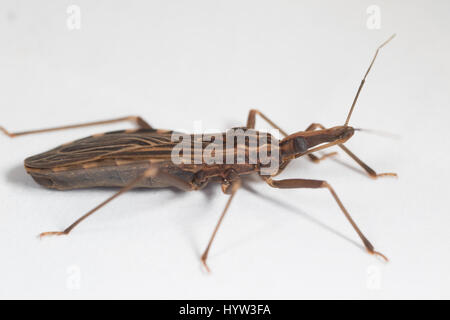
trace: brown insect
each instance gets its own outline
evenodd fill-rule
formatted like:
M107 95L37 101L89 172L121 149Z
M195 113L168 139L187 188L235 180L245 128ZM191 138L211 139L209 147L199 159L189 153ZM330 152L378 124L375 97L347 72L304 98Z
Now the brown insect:
M200 163L174 163L172 156L177 142L172 139L174 131L154 129L140 117L129 117L46 129L12 133L1 127L2 131L11 138L31 134L129 121L135 122L139 129L103 133L95 135L63 145L47 152L30 157L25 160L25 169L37 183L45 187L60 190L99 187L121 187L119 191L81 217L63 231L41 233L40 237L52 235L67 235L80 223L95 212L117 197L134 188L155 188L174 187L186 191L203 189L210 181L220 182L224 193L230 196L201 259L205 267L209 270L206 262L211 245L234 196L241 185L241 176L258 173L268 185L274 188L323 188L328 190L361 239L368 252L388 260L384 255L374 250L373 246L362 233L341 202L333 188L326 181L320 180L292 179L276 180L272 178L284 170L291 160L306 155L314 162L318 162L336 153L329 153L319 158L312 153L334 146L338 146L364 169L370 177L375 178L382 176L396 176L395 172L378 174L344 146L345 142L353 136L355 129L348 124L361 90L379 52L395 35L393 35L378 48L360 84L344 125L328 128L316 123L311 124L306 130L289 135L258 110L250 110L245 128L247 137L266 135L268 139L264 145L252 146L247 141L235 144L233 139L232 148L228 144L230 137L225 133L219 134L215 142L225 147L222 156L230 153L234 156L243 150L247 161L252 152L259 152L263 147L278 165L278 170L270 175L261 175L264 165L259 160L255 163L241 163L211 164L202 157ZM285 137L281 141L269 134L254 130L256 114L260 116ZM200 140L201 148L206 147L205 141ZM195 142L198 136L193 136Z

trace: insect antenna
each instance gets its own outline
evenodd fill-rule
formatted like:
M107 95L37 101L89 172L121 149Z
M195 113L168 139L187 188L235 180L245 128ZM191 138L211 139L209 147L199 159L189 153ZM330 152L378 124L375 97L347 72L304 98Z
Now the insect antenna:
M354 109L355 105L357 101L362 88L363 88L366 78L372 67L378 54L380 49L382 48L393 39L396 35L397 34L394 34L378 47L372 60L361 82L356 94L349 112L346 120L344 126L347 126L348 124Z
M387 138L395 139L399 139L402 137L399 135L394 133L378 130L372 129L358 128L354 128L355 131L358 131L367 133L375 135L380 136Z

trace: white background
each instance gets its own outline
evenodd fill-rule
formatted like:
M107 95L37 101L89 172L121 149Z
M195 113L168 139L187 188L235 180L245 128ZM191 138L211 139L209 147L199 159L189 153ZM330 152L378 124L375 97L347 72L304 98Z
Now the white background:
M130 192L97 213L67 237L38 240L36 236L43 231L59 230L112 194L112 190L51 191L38 186L24 171L22 159L80 137L107 130L131 127L127 124L8 139L0 135L0 298L450 298L450 217L448 197L448 152L450 26L448 1L109 1L30 1L2 0L0 6L0 124L13 131L111 118L132 114L141 115L155 127L192 130L194 121L202 121L204 128L221 130L245 124L249 108L259 108L289 133L303 130L314 121L329 126L343 123L360 80L377 46L394 32L398 35L381 53L364 88L350 124L355 126L392 132L400 136L397 140L358 132L346 145L376 170L398 172L400 179L384 178L375 181L366 177L345 154L317 165L301 159L291 165L281 177L327 179L336 190L346 206L376 248L392 260L387 265L361 250L359 239L326 190L275 190L256 179L248 182L252 189L239 191L219 233L209 258L212 275L205 274L199 260L227 198L216 184L202 192L178 193L168 190ZM67 29L67 7L73 3L81 8L81 30ZM376 4L381 9L381 29L367 29L367 7Z

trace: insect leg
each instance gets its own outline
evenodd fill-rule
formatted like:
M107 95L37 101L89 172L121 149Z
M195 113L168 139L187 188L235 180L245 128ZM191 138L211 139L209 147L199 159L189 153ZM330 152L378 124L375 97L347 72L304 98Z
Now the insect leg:
M3 127L0 126L0 130L5 134L11 138L26 135L41 133L56 131L71 129L86 127L93 126L110 124L122 122L134 122L139 128L146 129L153 129L145 120L138 116L129 116L115 119L105 120L101 121L89 122L81 124L77 124L50 128L33 130L20 132L11 133Z
M84 220L97 211L116 198L125 193L129 191L138 185L145 179L157 176L166 181L170 183L170 185L185 191L192 190L192 186L188 183L179 178L169 174L162 171L158 171L157 166L153 166L148 169L139 177L133 181L127 186L123 188L115 194L97 206L81 217L73 223L63 231L59 232L45 232L40 234L40 237L55 235L67 235L79 224Z
M210 249L214 239L227 211L228 211L231 202L241 185L241 181L239 177L236 173L232 172L232 174L226 179L222 185L222 189L225 193L230 194L230 196L223 211L215 228L207 246L204 252L201 257L201 260L207 271L210 272L210 270L206 262L208 255Z
M369 253L374 255L379 256L388 261L388 259L382 254L374 250L373 246L367 239L356 224L344 206L334 190L326 181L318 180L295 179L273 180L270 178L266 178L265 180L271 187L284 189L299 188L324 188L328 189L343 213L350 223L361 239L365 247Z
M339 147L352 158L355 162L362 167L371 178L376 178L384 176L391 176L395 177L398 175L395 173L378 173L367 165L345 146L342 144L339 145ZM325 158L327 158L337 153L334 153L336 152L332 153L326 154L320 158L319 158L312 154L308 154L309 158L314 162L319 162ZM312 131L316 129L316 128L323 129L327 129L322 125L317 123L313 123L305 130L308 131Z
M319 157L313 154L308 154L310 160L315 163L319 163L324 160L328 158L334 157L335 156L339 154L336 152L329 152L331 153L327 153Z
M332 152L330 153L324 154L323 156L319 157L311 153L312 154L308 154L309 159L314 162L317 163L321 162L321 161L334 156L338 154L337 152ZM320 124L314 123L310 125L305 131L313 131L317 128L324 129L326 128Z
M152 167L145 171L142 175L123 188L115 194L100 204L78 219L68 227L64 230L59 232L44 232L39 235L40 239L45 236L58 235L67 235L79 224L84 220L100 209L113 200L123 194L129 191L135 187L146 178L153 177L157 174L158 168Z
M249 129L255 129L256 114L257 115L258 115L262 118L274 128L280 131L281 134L285 137L289 135L277 125L273 122L261 112L260 111L255 109L251 109L248 116L247 125L246 127Z
M361 160L345 146L341 144L341 145L338 146L345 152L356 162L365 170L370 177L375 179L379 177L386 176L397 177L397 173L377 173L371 168Z

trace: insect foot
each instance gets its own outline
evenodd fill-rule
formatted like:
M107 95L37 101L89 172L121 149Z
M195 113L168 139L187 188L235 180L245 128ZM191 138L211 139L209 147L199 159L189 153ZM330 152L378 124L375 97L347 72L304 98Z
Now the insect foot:
M211 271L206 262L207 258L207 254L203 254L201 258L202 263L208 273L211 273Z
M336 152L332 152L328 153L323 155L324 156L318 157L312 154L309 154L310 159L315 163L319 163L324 160L328 158L336 157L339 154Z
M11 138L15 137L15 135L8 132L4 127L0 126L0 131L3 132L3 133Z
M64 232L44 232L38 235L40 236L38 236L41 240L43 237L50 236L55 236L68 235L68 232L62 231Z
M377 257L379 257L383 259L386 263L390 261L389 260L386 256L381 253L376 251L372 251L368 250L369 253Z
M398 174L396 173L382 173L376 174L376 173L372 175L371 173L370 177L373 177L371 178L376 179L380 177L393 177L398 178Z

